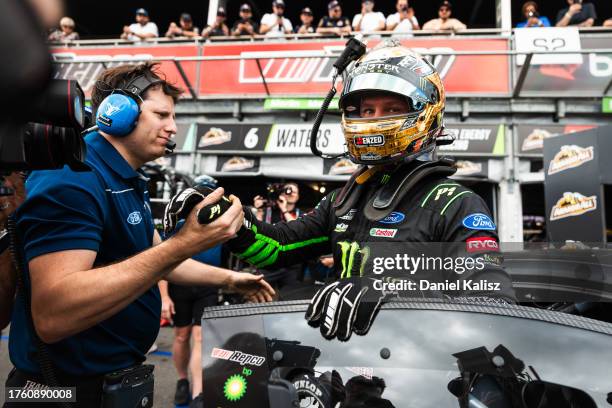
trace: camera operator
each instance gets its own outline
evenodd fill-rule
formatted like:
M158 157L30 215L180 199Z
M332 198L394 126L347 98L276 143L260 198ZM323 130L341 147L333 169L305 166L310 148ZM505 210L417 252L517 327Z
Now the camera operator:
M298 218L302 212L296 205L299 200L299 188L297 183L290 182L282 185L272 185L269 199L265 199L259 195L254 198L254 204L255 214L258 220L273 224L282 221L292 221ZM276 194L278 194L278 198L273 199Z
M196 210L221 199L224 190L218 188L190 213L180 231L163 243L154 228L144 173L136 170L146 163L164 155L176 131L175 104L181 91L158 76L156 64L148 63L140 65L123 65L104 71L95 86L92 95L92 108L98 112L97 123L103 130L91 131L85 138L88 153L86 163L92 171L76 172L67 167L59 170L34 171L27 180L28 197L16 213L17 227L25 286L31 294L31 312L23 302L17 302L13 311L9 351L14 368L6 381L7 387L20 387L50 383L49 367L60 386L76 387L76 407L111 406L134 406L134 399L144 407L152 405L152 378L124 388L125 380L152 368L140 366L159 331L161 303L157 282L162 278L174 283L226 287L259 302L270 299L274 292L260 276L229 271L195 262L189 258L234 236L243 223L240 201L232 195L230 208L214 222L204 225L197 222ZM9 403L5 407L25 407L39 404Z
M303 213L297 206L300 197L298 183L291 182L281 184L279 183L268 186L268 198L266 199L259 195L254 198L254 215L260 221L270 224L275 224L281 222L290 222L295 220ZM288 267L279 268L271 271L262 271L266 279L273 287L281 292L280 297L284 300L288 293L301 286L300 282L305 266L304 264L299 264Z
M522 9L522 13L526 20L517 24L517 28L532 27L549 27L551 26L550 22L546 16L540 16L538 12L538 7L536 1L528 1L523 4Z
M9 237L5 229L0 234L0 330L6 327L10 321L10 315L12 311L16 288L16 274L9 248ZM24 178L21 174L15 172L4 178L3 187L13 190L13 194L0 196L0 225L4 226L8 218L21 204L25 198Z

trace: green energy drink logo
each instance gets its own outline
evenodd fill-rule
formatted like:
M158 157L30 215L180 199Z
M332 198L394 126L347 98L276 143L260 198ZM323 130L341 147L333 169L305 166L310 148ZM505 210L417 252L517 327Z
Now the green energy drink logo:
M224 387L224 395L227 400L234 402L239 400L245 395L247 387L247 381L241 374L236 374L229 377L226 381Z
M363 276L364 267L370 255L370 251L368 247L361 248L358 242L351 242L344 241L338 242L341 252L341 265L342 267L341 278L351 278L353 275L353 271L358 272L358 276Z

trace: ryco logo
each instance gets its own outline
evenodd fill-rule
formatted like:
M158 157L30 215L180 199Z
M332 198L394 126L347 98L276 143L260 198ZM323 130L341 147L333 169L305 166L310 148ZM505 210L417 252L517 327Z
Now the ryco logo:
M138 211L133 211L135 212L130 213L127 218L127 222L132 225L136 225L140 223L142 221L142 217L140 212Z
M475 238L470 238L466 240L466 246L467 252L472 253L476 252L489 251L499 251L499 246L498 242L494 239L490 237L473 237Z

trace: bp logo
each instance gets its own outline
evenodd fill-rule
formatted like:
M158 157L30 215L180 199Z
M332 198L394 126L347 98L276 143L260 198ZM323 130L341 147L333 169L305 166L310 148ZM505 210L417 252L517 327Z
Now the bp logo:
M245 395L247 387L247 381L241 374L236 374L229 377L226 381L224 385L224 395L227 400L234 402L240 400Z
M131 213L130 213L127 218L127 222L132 225L136 225L142 222L142 216L140 212L139 211L135 211Z

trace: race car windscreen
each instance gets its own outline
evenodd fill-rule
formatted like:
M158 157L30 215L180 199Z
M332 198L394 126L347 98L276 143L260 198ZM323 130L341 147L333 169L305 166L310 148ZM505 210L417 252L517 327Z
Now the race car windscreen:
M612 359L610 335L536 320L479 313L427 310L382 310L366 336L353 335L348 342L323 340L319 331L304 323L303 313L284 313L204 320L204 392L217 390L227 386L230 377L250 383L239 399L246 404L267 397L266 384L270 377L279 376L299 387L306 384L301 380L306 372L317 378L336 369L346 394L345 402L367 395L372 406L416 407L423 408L458 407L458 400L448 389L461 375L456 354L481 350L492 351L498 347L507 349L512 357L505 357L508 368L512 359L520 359L523 369L516 373L517 384L524 385L525 379L537 379L585 391L600 406L606 406L607 395L612 389L609 379L609 363ZM483 392L474 387L470 396L483 407L506 406L489 404L494 400L500 401L508 397L508 392L520 392L500 385L507 383L494 376L486 376L477 381ZM221 394L212 406L229 407L227 398Z

